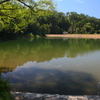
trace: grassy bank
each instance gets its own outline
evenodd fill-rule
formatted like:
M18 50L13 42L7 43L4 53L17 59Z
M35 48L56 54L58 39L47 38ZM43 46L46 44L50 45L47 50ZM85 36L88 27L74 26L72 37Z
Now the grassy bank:
M13 99L11 95L10 90L9 79L7 79L3 78L1 74L0 75L0 100L13 100Z

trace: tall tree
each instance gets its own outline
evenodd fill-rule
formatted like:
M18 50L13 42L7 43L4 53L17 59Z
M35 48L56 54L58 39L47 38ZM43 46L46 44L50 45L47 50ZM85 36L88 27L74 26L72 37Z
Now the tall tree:
M27 32L27 28L28 26L33 24L36 23L36 16L45 15L43 14L48 14L49 10L53 11L55 7L54 2L53 4L52 0L38 0L37 2L32 0L3 0L5 1L1 0L0 1L0 25L1 27L0 32L1 30L0 35L0 37L5 37L12 36L11 33L13 34L14 33L18 33L18 34L20 33ZM6 34L8 33L11 35Z

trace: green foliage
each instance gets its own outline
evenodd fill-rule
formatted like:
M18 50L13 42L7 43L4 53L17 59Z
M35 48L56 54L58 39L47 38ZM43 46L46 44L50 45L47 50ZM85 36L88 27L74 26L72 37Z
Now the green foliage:
M10 89L9 80L8 79L4 79L1 75L0 73L0 100L12 100L12 97L10 93Z
M91 23L86 23L83 27L84 33L86 34L90 34L88 33L93 34L94 30L94 29L91 25Z
M37 27L39 27L37 23L36 18L37 16L50 15L53 10L55 9L55 5L54 4L52 1L53 0L38 0L37 2L32 0L14 0L10 1L11 0L2 2L0 2L0 39L12 37L12 38L18 36L19 36L20 33L24 33L24 34L28 32L29 30L29 26L31 26L33 28L35 25L35 28L33 30L34 32L33 31L34 35L39 28Z
M27 34L31 37L35 36L31 33Z
M72 34L93 34L95 33L100 34L100 19L94 18L96 17L91 17L87 15L82 14L78 14L75 12L67 12L65 15L63 12L59 12L55 11L55 7L56 7L52 0L36 0L38 1L32 0L7 0L5 1L1 0L0 3L0 40L5 39L12 39L17 37L26 36L27 33L32 32L34 36L38 34L42 36L45 36L46 33L55 34L59 33L63 33L64 31L68 32Z
M81 34L95 34L93 33L97 32L97 30L99 30L100 26L99 28L100 22L100 20L94 17L91 17L87 15L82 14L78 14L75 12L69 12L71 13L67 13L67 16L71 24L70 28L67 30L71 33L72 33L76 34L74 33L78 34L80 33Z

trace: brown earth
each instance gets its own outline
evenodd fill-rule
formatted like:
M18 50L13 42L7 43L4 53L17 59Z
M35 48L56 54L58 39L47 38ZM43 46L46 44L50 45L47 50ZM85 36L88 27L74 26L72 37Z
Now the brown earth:
M96 34L91 35L87 34L89 35L81 34L46 34L47 37L62 37L75 38L89 38L100 39L100 35Z

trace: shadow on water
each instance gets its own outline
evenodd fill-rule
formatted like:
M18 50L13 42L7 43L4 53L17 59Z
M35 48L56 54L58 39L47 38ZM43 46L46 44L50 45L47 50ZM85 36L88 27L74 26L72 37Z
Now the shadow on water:
M25 68L23 69L22 69L13 73L14 72L10 72L6 73L5 76L9 76L12 73L14 74L11 76L10 81L14 86L13 88L12 86L12 91L30 92L40 93L44 93L59 94L76 95L85 95L85 94L89 95L93 95L97 94L97 80L95 80L93 76L89 74L85 73L70 71L64 71L66 72L62 71L53 69L45 69L37 68L33 68L27 69L29 68Z

